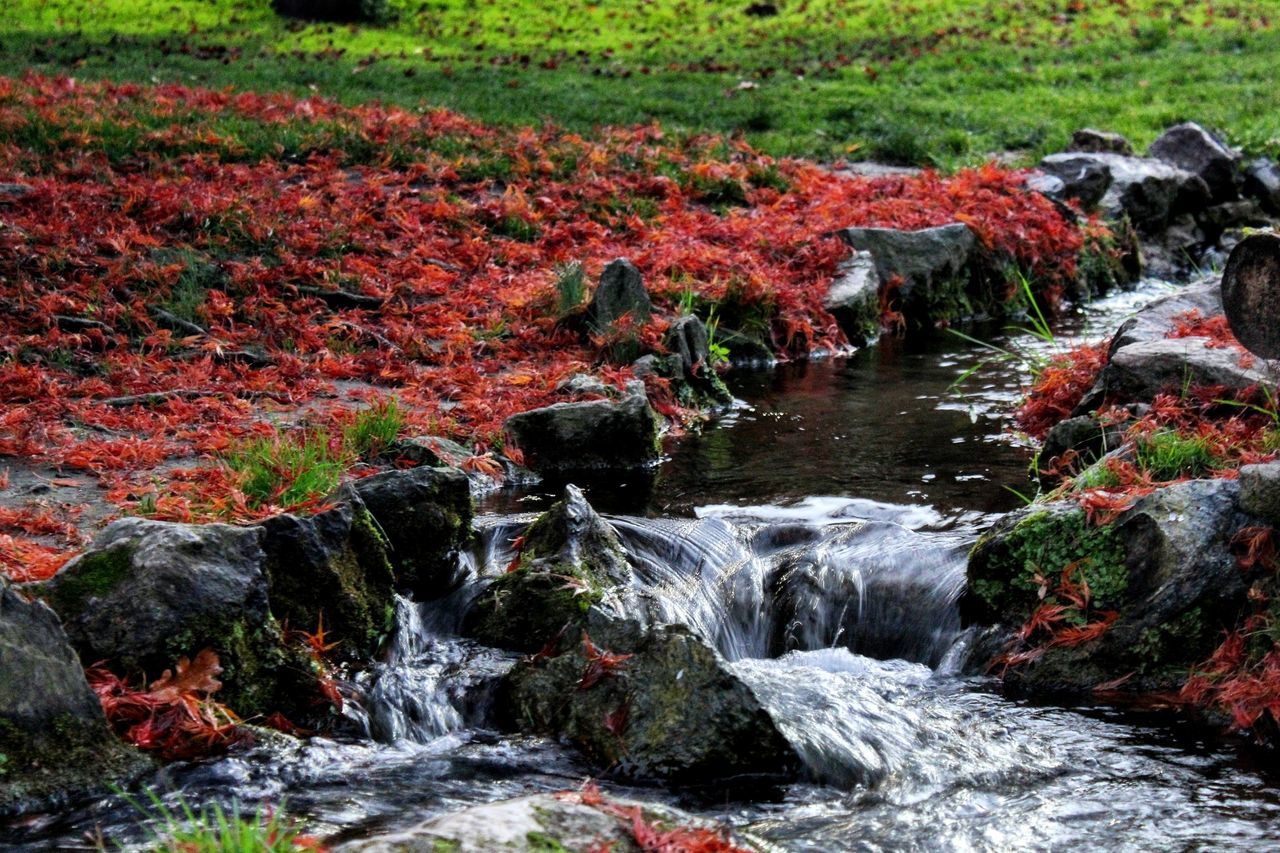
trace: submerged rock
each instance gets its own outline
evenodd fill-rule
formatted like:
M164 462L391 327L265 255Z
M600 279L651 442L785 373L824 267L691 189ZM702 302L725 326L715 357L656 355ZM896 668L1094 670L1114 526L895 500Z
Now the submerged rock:
M638 813L644 823L664 832L679 827L715 827L711 823L667 806L612 798L592 797L567 792L560 794L539 794L475 806L435 817L409 829L339 846L336 850L369 853L421 851L425 853L488 853L495 850L534 853L555 853L559 851L609 850L618 853L643 850L635 839L632 815ZM733 839L740 849L749 849L741 839Z
M68 563L55 577L34 588L62 618L69 638L85 661L106 660L131 672L159 673L183 656L193 657L207 647L218 653L223 669L221 699L243 717L293 707L300 699L297 679L309 677L304 665L291 657L282 640L280 628L270 613L261 528L220 524L188 525L131 518L114 522L101 533L88 551Z
M864 345L879 337L881 312L880 293L881 280L876 270L875 262L870 252L857 251L837 268L837 274L824 298L824 307L836 320L845 335L853 345Z
M654 464L659 459L658 419L643 395L632 394L619 401L596 401L558 404L513 415L505 422L505 429L515 445L520 448L529 467L539 473L609 469L640 469Z
M35 809L73 797L104 790L109 783L124 784L150 767L149 760L117 740L107 727L99 701L89 686L79 660L54 612L41 602L26 599L0 575L0 757L0 816Z
M958 319L981 312L988 306L974 304L972 288L975 278L973 262L977 241L972 231L961 222L913 231L879 228L848 228L838 232L842 239L858 252L868 252L874 261L875 272L881 282L889 282L897 277L902 281L898 291L902 312L910 323L929 325L937 321Z
M1097 638L1075 645L1050 645L1005 675L1007 685L1034 692L1087 692L1104 683L1126 678L1126 687L1144 691L1179 688L1191 666L1208 658L1226 630L1232 628L1245 601L1249 583L1230 548L1236 531L1254 522L1237 508L1238 484L1227 480L1196 480L1165 487L1143 498L1111 524L1099 527L1086 523L1083 511L1071 502L1032 507L1009 516L975 546L969 562L970 587L962 606L969 623L1021 626L1043 602L1042 589L1051 591L1064 568L1074 566L1074 581L1088 583L1092 619L1109 610L1119 614L1113 624Z
M449 467L420 467L404 471L389 471L358 480L345 487L344 492L366 508L378 533L385 538L397 588L410 593L421 601L439 598L456 588L461 579L458 554L470 539L473 514L473 505L468 477L462 470Z
M1197 176L1206 184L1214 202L1229 201L1237 197L1237 168L1240 162L1240 155L1195 122L1187 122L1168 129L1149 146L1148 155Z

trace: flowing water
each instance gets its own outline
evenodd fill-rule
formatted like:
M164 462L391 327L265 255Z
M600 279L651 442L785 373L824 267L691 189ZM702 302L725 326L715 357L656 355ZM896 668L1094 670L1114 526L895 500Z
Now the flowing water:
M1007 435L1005 414L1025 379L1025 366L1009 360L983 363L989 353L957 337L945 336L907 348L892 341L848 358L733 375L742 406L704 433L684 438L652 479L586 486L589 499L609 515L636 569L636 583L661 620L687 624L713 644L757 694L804 761L807 777L760 802L605 785L617 794L667 801L750 830L788 850L918 850L1266 848L1280 845L1280 780L1259 754L1165 714L1102 707L1067 708L1009 700L968 665L970 642L956 615L967 547L994 516L1019 505L1030 454ZM270 742L219 760L169 766L151 782L170 802L285 803L317 833L338 841L403 827L467 804L575 787L591 772L571 751L547 740L503 735L492 728L494 686L515 658L458 637L460 612L483 578L511 560L511 543L537 511L559 496L557 484L488 498L474 550L464 558L472 580L450 599L426 604L398 601L397 629L382 660L347 686L349 734L341 738ZM57 815L38 815L0 831L18 846L91 846L95 836L136 840L138 813L116 796ZM1103 334L1156 290L1153 284L1138 294L1113 298L1062 325L1061 336L1079 335L1089 321ZM1000 343L1043 355L1052 345L997 333Z

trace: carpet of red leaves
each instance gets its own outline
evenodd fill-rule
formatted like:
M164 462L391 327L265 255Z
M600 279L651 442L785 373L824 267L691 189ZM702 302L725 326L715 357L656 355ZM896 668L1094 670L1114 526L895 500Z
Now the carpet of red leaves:
M556 383L575 372L594 371L618 386L631 376L629 366L608 364L609 344L568 329L557 312L557 269L578 261L592 278L613 258L627 256L641 269L658 308L654 321L632 332L642 347L655 349L682 299L746 322L783 358L844 343L821 300L845 249L831 231L856 224L916 228L963 220L975 230L993 258L1014 261L1051 299L1074 275L1083 235L1040 196L1023 191L1021 174L992 166L948 176L849 179L805 162L772 160L729 138L667 137L656 127L602 130L591 140L552 128L495 129L446 111L342 106L327 101L160 86L117 85L30 76L0 79L0 179L29 186L30 193L0 194L0 453L36 466L95 477L112 504L160 518L244 520L282 507L248 508L218 455L239 439L298 424L333 429L371 398L394 395L406 406L411 430L463 439L480 455L501 445L503 420L515 412L557 401ZM24 579L48 575L71 544L34 540L36 519L0 520L0 570Z

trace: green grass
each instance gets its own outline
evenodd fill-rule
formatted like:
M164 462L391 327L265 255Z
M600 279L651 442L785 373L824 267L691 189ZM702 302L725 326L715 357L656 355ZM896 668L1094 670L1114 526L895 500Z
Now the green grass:
M357 413L354 419L343 431L343 444L348 453L358 458L367 459L375 457L385 451L399 436L405 426L405 412L396 399L389 398Z
M1136 462L1139 468L1150 473L1156 481L1168 481L1183 477L1199 478L1222 466L1223 461L1214 452L1207 439L1193 436L1182 436L1170 431L1160 431L1135 441Z
M243 815L238 804L233 804L229 813L218 804L203 806L197 811L184 800L180 800L176 811L165 804L154 791L147 789L146 794L151 807L145 807L131 797L125 797L148 821L147 831L151 834L145 849L162 853L282 853L306 848L299 825L284 816L282 811L259 808L251 815Z
M1253 149L1280 152L1280 88L1273 85L1280 33L1267 17L1275 11L1269 0L1236 0L1211 3L1130 0L1124 13L1113 3L1089 2L1075 15L1062 0L920 0L908 6L883 0L780 0L777 17L750 18L739 0L565 3L499 2L426 3L390 0L395 20L383 27L300 23L275 16L266 0L18 0L0 30L0 56L9 68L91 77L317 93L347 102L384 101L441 105L493 122L536 124L547 118L578 132L603 124L658 121L671 128L739 133L770 153L960 165L1011 149L1032 156L1062 147L1073 129L1090 124L1126 133L1141 147L1168 124L1195 118Z

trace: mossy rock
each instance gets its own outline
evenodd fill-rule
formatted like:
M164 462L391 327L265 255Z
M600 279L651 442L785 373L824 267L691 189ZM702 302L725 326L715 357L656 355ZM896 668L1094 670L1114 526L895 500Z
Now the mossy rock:
M656 463L660 457L659 420L644 395L628 395L620 401L597 401L557 404L516 414L506 420L505 429L512 442L522 451L529 467L539 473L546 473L618 469L643 469Z
M394 610L394 575L381 532L363 504L344 503L307 519L291 515L277 516L262 522L266 572L273 615L295 630L314 631L323 624L328 642L337 642L334 653L338 658L361 662L371 658L390 629Z
M404 471L389 471L359 480L344 489L343 493L364 504L383 540L394 571L396 588L420 600L436 599L454 590L462 580L458 553L469 542L472 532L473 506L469 482L465 473L455 468L421 467Z

